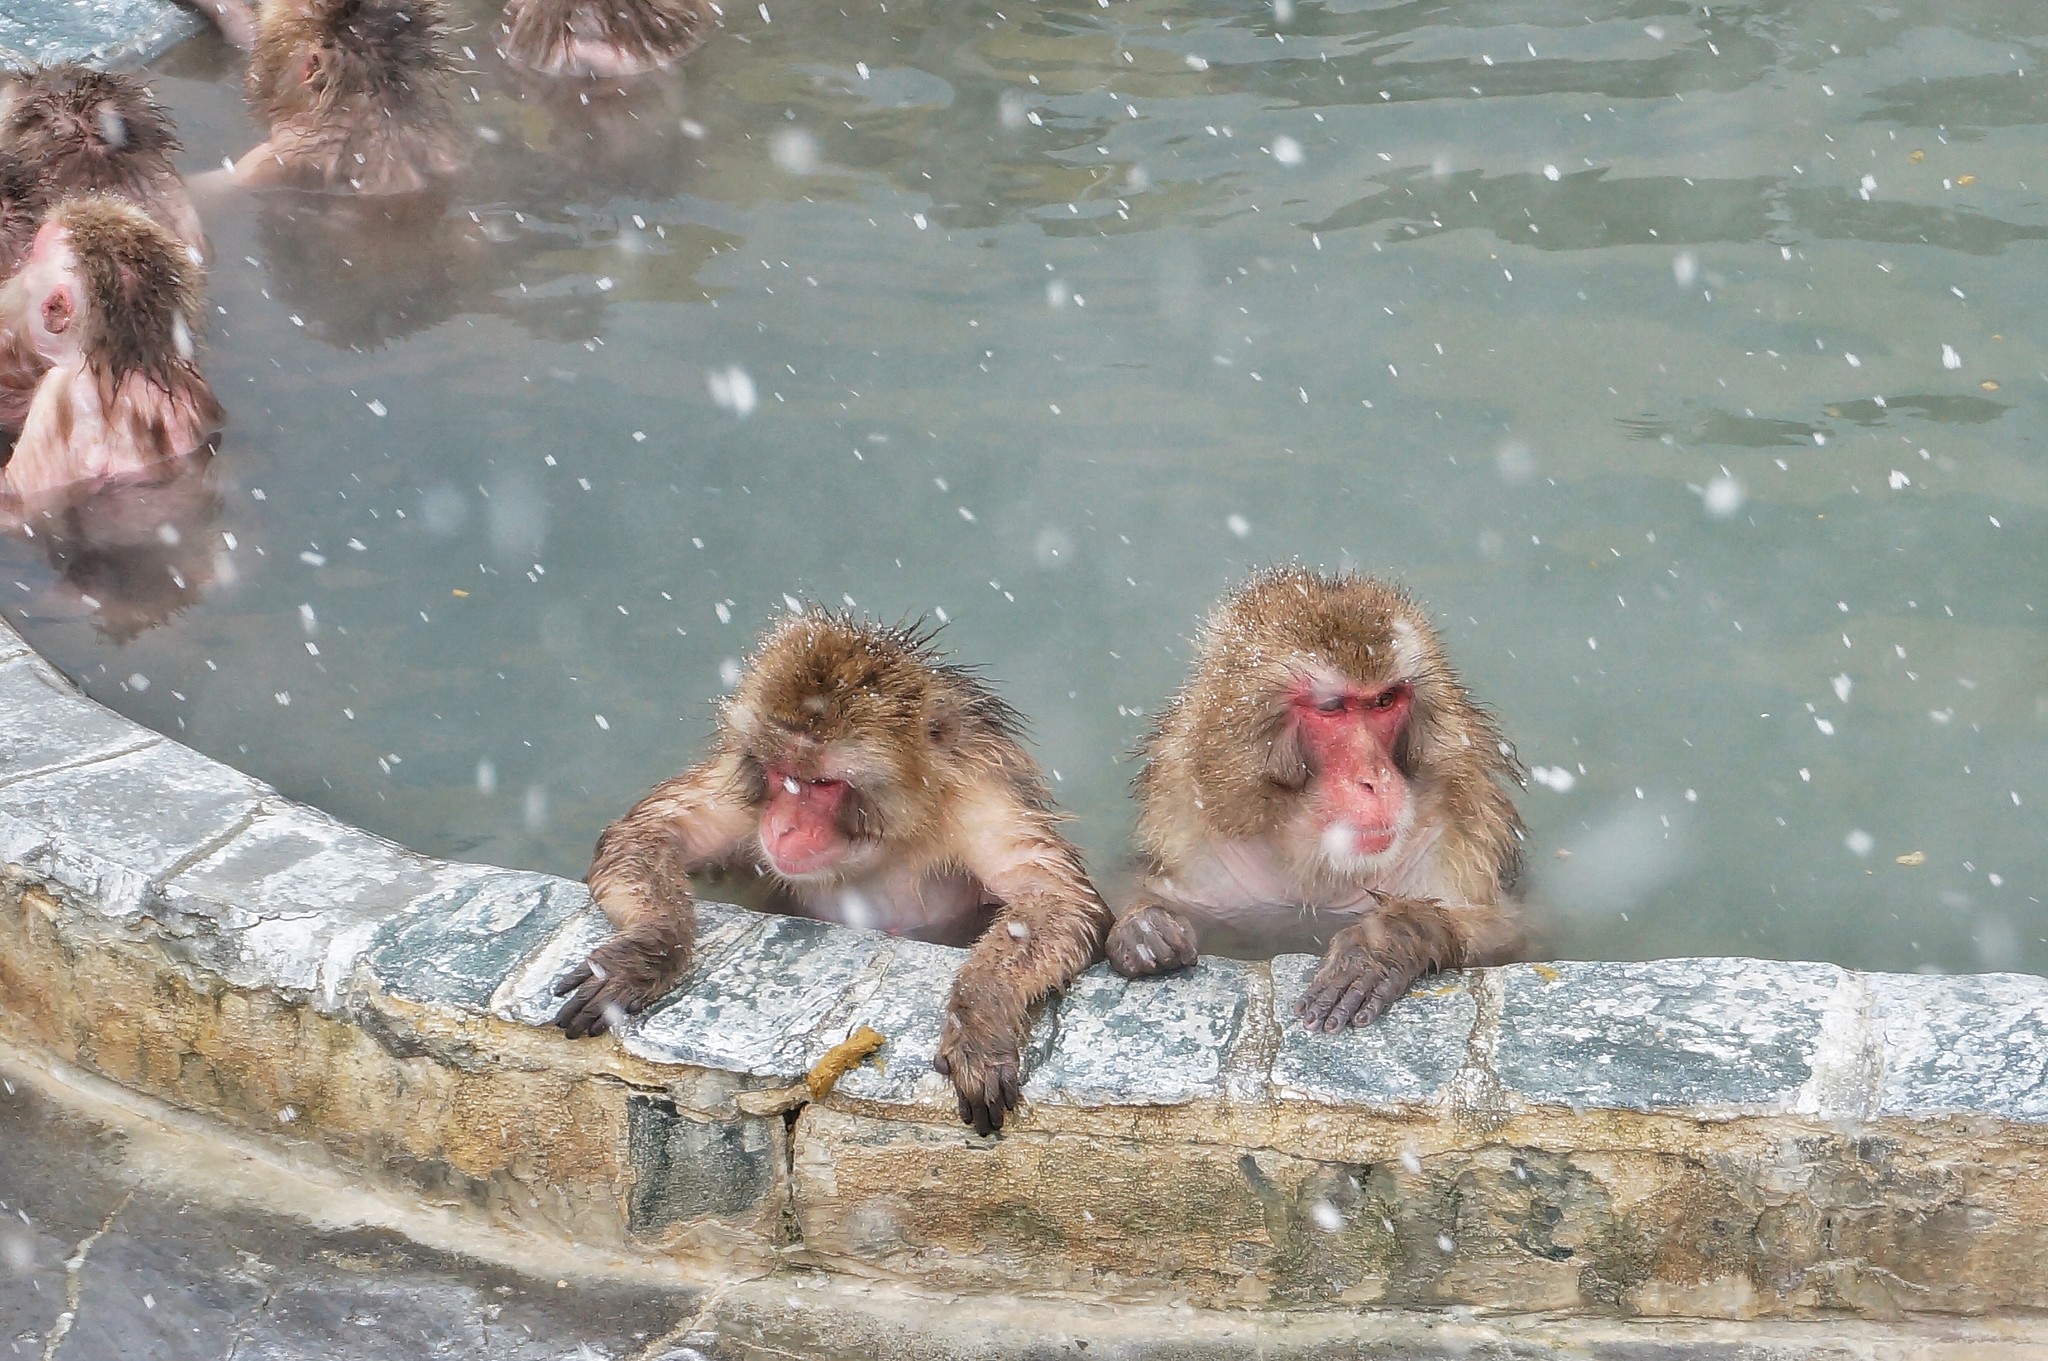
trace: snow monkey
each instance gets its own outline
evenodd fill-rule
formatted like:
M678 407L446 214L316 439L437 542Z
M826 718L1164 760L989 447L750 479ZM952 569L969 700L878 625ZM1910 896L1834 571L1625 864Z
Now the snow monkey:
M701 763L658 787L601 835L587 879L595 898L619 932L555 986L568 999L555 1020L572 1038L597 1033L663 995L691 960L695 920L687 875L724 868L759 877L780 911L972 948L952 986L934 1067L954 1081L961 1119L985 1135L999 1129L1020 1098L1022 1048L1032 1004L1062 987L1098 956L1110 916L1059 824L1039 768L1023 748L1021 718L970 669L941 660L927 631L874 625L842 614L806 612L783 617L763 635L732 697L723 702L711 749Z
M17 154L0 147L0 282L9 277L25 255L37 229L45 204L34 171Z
M13 153L31 170L45 205L70 197L102 192L124 198L145 210L203 259L207 245L203 226L171 158L182 149L170 119L143 84L130 74L98 71L72 62L27 71L0 81L0 152Z
M108 483L157 473L161 464L207 449L222 425L223 412L194 361L194 339L199 323L200 271L183 245L142 210L119 198L95 195L62 201L48 214L18 272L0 288L0 397L26 391L33 393L25 412L0 409L0 426L21 430L11 457L0 470L0 493L22 505L82 482Z
M715 20L711 0L508 0L500 27L500 50L509 63L545 75L617 80L671 66L699 47Z
M1457 678L1424 611L1399 589L1369 578L1286 567L1257 574L1217 606L1198 639L1192 676L1159 717L1144 743L1137 836L1143 878L1140 895L1111 931L1106 951L1113 968L1133 978L1192 965L1204 943L1261 958L1307 945L1323 962L1293 1009L1308 1028L1330 1032L1371 1023L1426 973L1511 959L1522 941L1516 887L1524 832L1508 789L1521 781L1513 749Z
M463 165L446 85L454 69L450 31L441 0L270 0L262 9L246 82L247 100L268 129L267 139L234 163L230 178L247 186L284 187L370 195L415 193L435 187Z

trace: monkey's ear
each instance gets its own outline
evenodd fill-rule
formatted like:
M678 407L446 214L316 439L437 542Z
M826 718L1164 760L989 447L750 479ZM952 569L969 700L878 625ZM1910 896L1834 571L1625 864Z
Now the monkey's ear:
M1313 774L1307 751L1296 724L1285 716L1278 720L1267 739L1262 774L1270 784L1290 792L1298 792L1307 786Z
M68 283L60 283L46 295L41 306L43 328L52 335L62 334L68 330L75 313L75 304L71 287Z

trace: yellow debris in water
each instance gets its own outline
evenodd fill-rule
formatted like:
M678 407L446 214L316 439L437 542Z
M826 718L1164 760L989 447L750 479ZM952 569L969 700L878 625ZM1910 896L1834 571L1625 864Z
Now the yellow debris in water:
M805 1080L812 1100L821 1099L830 1092L839 1080L884 1046L886 1038L868 1026L860 1026L844 1040L827 1051L811 1069Z
M1923 865L1927 859L1924 852L1916 850L1896 857L1896 864L1909 867Z
M1989 392L1994 392L1999 390L2000 386L1995 380L1984 380L1980 385L1981 390Z
M1965 174L1956 177L1956 185L1966 187L1972 185L1976 182L1976 177L1971 174Z
M1920 149L1915 149L1909 153L1909 161L1915 164L1922 163L1925 159L1925 151Z
M467 599L470 593L468 591L460 589L452 589L451 594L456 598Z

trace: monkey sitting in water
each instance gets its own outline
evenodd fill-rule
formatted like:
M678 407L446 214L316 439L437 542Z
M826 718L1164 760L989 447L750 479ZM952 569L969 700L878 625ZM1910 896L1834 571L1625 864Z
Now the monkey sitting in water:
M225 415L195 363L195 336L199 322L200 270L184 246L140 209L118 198L95 195L63 201L49 212L18 271L0 289L0 402L0 433L20 432L11 456L0 469L0 499L31 512L48 496L74 494L79 484L108 484L162 475L161 464L209 449Z
M501 23L500 51L510 64L544 75L601 79L621 79L671 66L697 49L714 23L715 7L707 0L508 0Z
M1163 712L1145 742L1137 836L1143 863L1142 892L1113 928L1107 946L1111 967L1133 978L1193 965L1205 944L1256 958L1307 947L1324 960L1293 1010L1306 1027L1330 1032L1371 1023L1426 973L1512 960L1523 942L1516 886L1525 830L1507 789L1519 783L1519 766L1493 720L1459 682L1425 613L1400 590L1371 579L1284 568L1257 575L1221 603L1202 630L1190 679Z
M927 635L822 612L785 617L762 637L734 695L724 703L710 752L700 764L659 786L600 836L588 879L593 895L619 932L556 985L567 999L555 1021L573 1038L598 1033L665 994L691 960L696 920L687 876L722 869L756 876L781 911L972 948L952 986L934 1067L954 1081L961 1119L983 1134L998 1130L1019 1099L1030 1008L1097 958L1110 917L1072 845L1061 835L1042 774L1022 746L1020 717L969 670L940 660Z

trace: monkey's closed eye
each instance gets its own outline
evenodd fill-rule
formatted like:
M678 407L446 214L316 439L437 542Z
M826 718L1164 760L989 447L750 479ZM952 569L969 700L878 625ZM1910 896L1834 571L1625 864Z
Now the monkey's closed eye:
M1346 701L1341 695L1320 701L1316 706L1319 712L1330 714L1341 713L1345 707Z

